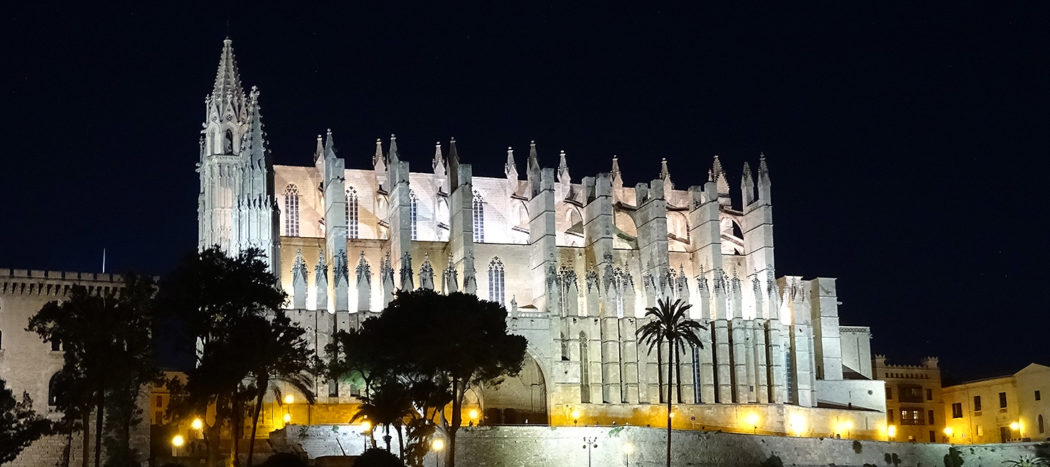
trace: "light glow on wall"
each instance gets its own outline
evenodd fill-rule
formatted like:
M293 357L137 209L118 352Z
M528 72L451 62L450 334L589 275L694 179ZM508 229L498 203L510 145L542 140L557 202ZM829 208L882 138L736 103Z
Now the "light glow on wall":
M793 434L797 436L801 436L805 433L806 429L806 421L805 417L801 414L797 413L792 413L789 417L789 423L790 429Z

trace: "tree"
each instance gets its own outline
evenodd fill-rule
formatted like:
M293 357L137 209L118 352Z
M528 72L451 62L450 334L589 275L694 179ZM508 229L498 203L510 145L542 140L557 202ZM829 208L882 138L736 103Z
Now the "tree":
M193 412L204 414L213 406L215 415L211 422L204 418L209 464L217 464L219 439L223 428L229 425L234 435L230 453L231 460L237 458L243 423L250 402L255 400L253 427L255 432L262 397L276 378L296 384L312 402L309 377L302 373L310 368L302 329L291 322L281 309L287 298L274 275L268 271L260 250L249 249L232 258L216 246L189 256L162 284L158 302L164 313L186 322L190 335L187 340L196 340L196 367L189 372L184 393L176 396L175 413L184 415ZM255 444L249 441L249 451Z
M668 361L667 412L667 466L671 466L672 405L672 390L674 385L672 375L676 371L675 357L687 344L700 348L704 348L697 332L707 329L702 324L688 318L687 312L692 306L684 303L679 298L672 303L667 299L658 300L658 306L647 308L646 316L651 319L637 330L641 342L648 344L649 354L655 349L660 353L660 346L666 342L669 350Z
M118 407L124 410L115 426L117 431L112 458L130 459L129 443L119 441L128 439L135 417L134 404L141 386L155 377L151 335L152 311L151 302L155 287L154 281L147 277L128 275L122 288L106 294L93 293L83 286L73 286L67 300L46 303L30 320L27 330L36 332L44 341L62 344L63 366L59 374L63 375L64 397L58 397L59 409L82 415L86 448L88 418L93 409L95 413L95 466L101 465L101 459L104 422L107 407ZM68 429L74 428L68 417L64 417ZM107 398L120 395L116 402Z
M240 350L250 355L251 366L249 376L254 380L251 387L254 391L254 408L252 412L252 424L247 463L248 467L253 465L254 444L260 414L265 394L269 391L274 393L277 401L282 400L279 388L272 383L282 382L290 385L300 392L311 405L316 401L312 386L312 380L303 371L316 365L304 337L305 332L302 328L294 325L283 311L277 311L273 319L267 320L257 317L249 317L238 327L237 335L247 337Z
M16 400L11 390L7 389L5 380L0 379L0 464L13 461L23 449L39 438L49 433L51 424L43 417L32 410L32 401L27 392L23 392L21 401Z
M426 424L431 424L448 439L446 466L454 467L456 433L462 423L462 406L468 389L484 383L496 385L505 375L515 375L521 370L527 342L524 337L507 334L506 311L500 304L481 300L473 295L458 293L443 295L430 290L422 289L411 292L400 292L380 316L366 320L358 332L341 334L337 340L338 346L345 349L329 367L335 377L356 373L366 381L366 400L378 382L394 381L410 393L414 413L410 434L430 434ZM422 440L414 440L409 445L420 445ZM451 420L446 416L446 408L450 412Z
M413 415L413 402L409 390L394 380L391 380L377 387L374 392L364 398L364 402L349 422L353 423L360 419L368 419L374 426L383 425L385 429L384 439L387 451L391 451L391 443L390 428L394 427L398 435L399 443L399 450L402 460L404 459L404 446L402 432L405 420Z

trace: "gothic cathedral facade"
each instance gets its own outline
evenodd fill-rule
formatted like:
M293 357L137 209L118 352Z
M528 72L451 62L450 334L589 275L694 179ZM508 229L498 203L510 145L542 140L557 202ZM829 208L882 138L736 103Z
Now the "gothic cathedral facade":
M759 158L756 173L745 162L740 184L743 205L733 206L726 172L716 155L706 180L684 189L674 183L665 159L655 180L626 187L615 156L609 172L572 180L564 151L556 169L540 166L536 144L530 144L522 175L513 149L507 148L503 178L473 177L471 166L458 155L455 140L437 145L428 171L412 172L398 150L396 137L377 142L370 163L339 158L331 131L317 138L311 166L274 165L267 148L257 88L244 92L229 38L224 42L213 92L206 99L206 118L200 140L199 247L218 245L232 253L259 247L289 296L288 310L308 332L320 353L334 330L350 328L383 309L396 291L419 289L470 293L506 306L510 330L527 337L529 359L521 375L495 389L479 390L475 400L490 422L661 424L666 385L672 384L682 426L727 427L755 423L765 432L835 434L848 423L854 434L884 429L885 400L882 383L871 378L870 331L865 327L839 325L835 279L776 275L773 236L772 186L765 156ZM659 357L635 338L646 309L665 297L691 303L690 317L706 325L702 347L678 349L679 379L669 378ZM354 394L336 384L317 383L322 403L353 403Z

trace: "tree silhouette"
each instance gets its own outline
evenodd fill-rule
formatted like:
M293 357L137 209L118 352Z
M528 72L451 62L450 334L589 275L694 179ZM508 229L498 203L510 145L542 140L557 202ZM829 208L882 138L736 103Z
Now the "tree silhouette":
M688 318L687 312L692 306L684 303L678 298L672 303L667 299L658 300L658 306L647 308L646 316L651 319L636 331L642 343L648 344L649 354L655 348L659 354L661 345L667 343L668 351L667 422L667 466L671 465L672 404L672 391L674 384L672 376L676 370L675 355L688 344L703 349L702 343L697 333L701 330L707 330L704 326L697 322Z
M11 390L7 389L5 380L0 379L0 464L13 461L23 449L42 436L48 434L51 424L44 418L32 410L32 401L27 393L23 392L22 401L16 400Z

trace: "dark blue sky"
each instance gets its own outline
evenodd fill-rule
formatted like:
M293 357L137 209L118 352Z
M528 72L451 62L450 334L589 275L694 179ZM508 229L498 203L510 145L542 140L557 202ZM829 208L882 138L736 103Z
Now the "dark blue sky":
M618 153L629 184L654 178L665 155L677 185L701 184L714 153L723 156L737 198L741 164L766 152L772 173L778 274L839 277L842 323L873 326L873 349L899 363L912 363L924 355L939 355L949 380L1013 372L1032 360L1047 362L1047 209L1044 184L1050 138L1050 16L1046 2L961 2L940 5L857 5L845 3L681 9L643 3L599 8L536 2L519 7L459 5L360 8L346 5L276 9L196 3L103 9L94 4L55 6L20 4L7 9L0 32L4 45L0 183L0 264L4 267L96 271L106 246L111 270L162 274L196 244L197 139L228 19L244 83L260 86L264 117L277 163L309 164L315 135L330 126L350 167L368 167L375 139L397 132L401 151L417 171L428 169L434 141L456 137L461 154L479 175L501 176L505 146L512 145L523 155L529 139L537 140L544 165L555 166L559 149L566 149L574 178L607 170L611 156Z

